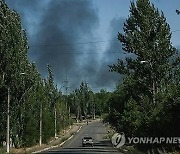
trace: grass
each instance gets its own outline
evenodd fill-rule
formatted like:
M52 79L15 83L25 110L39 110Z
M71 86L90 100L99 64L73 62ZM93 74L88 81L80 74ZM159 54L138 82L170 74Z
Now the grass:
M0 150L0 154L5 154L6 152L6 148L5 147L1 147Z
M108 130L107 129L108 133L102 138L105 139L110 139L110 141L115 132L109 125L107 126Z

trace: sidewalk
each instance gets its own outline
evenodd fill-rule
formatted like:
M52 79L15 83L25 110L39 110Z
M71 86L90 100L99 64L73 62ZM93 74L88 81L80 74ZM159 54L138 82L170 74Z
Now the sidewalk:
M80 123L76 124L76 123L69 127L68 129L64 131L59 134L57 139L55 139L51 140L48 144L42 144L41 146L37 145L33 147L28 148L12 149L11 152L14 153L36 153L47 150L53 148L61 146L71 137L72 138L74 134L78 132L84 124L85 123Z

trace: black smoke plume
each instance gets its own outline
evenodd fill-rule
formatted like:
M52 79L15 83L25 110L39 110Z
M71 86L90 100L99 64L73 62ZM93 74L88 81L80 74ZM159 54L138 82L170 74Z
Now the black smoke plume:
M80 81L87 80L90 86L95 91L105 88L112 90L116 83L121 80L122 77L118 74L109 72L109 65L116 63L119 57L124 57L120 42L117 39L117 33L122 31L124 19L113 19L110 24L109 33L111 33L112 41L107 42L109 45L106 51L101 52L99 47L101 43L96 39L100 37L97 36L96 29L98 29L99 23L98 10L93 5L92 1L88 0L85 1L81 0L78 1L74 0L45 0L41 1L33 0L19 0L13 1L7 0L8 4L13 8L19 12L22 18L23 27L27 29L30 49L29 54L30 60L35 61L36 65L44 78L47 74L47 64L51 65L58 87L62 87L66 74L69 82L69 92L79 87ZM103 40L107 40L105 37Z

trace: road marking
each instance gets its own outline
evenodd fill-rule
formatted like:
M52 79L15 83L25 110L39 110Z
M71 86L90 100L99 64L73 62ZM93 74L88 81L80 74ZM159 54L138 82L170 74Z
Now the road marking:
M82 126L80 126L80 128L76 131L79 132L81 130Z

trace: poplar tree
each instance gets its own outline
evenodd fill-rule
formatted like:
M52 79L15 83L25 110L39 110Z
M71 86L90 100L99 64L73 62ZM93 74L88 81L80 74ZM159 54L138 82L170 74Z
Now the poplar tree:
M0 75L0 110L0 117L2 117L0 120L0 131L4 136L4 132L6 129L6 122L7 100L7 90L9 87L10 91L11 98L10 105L10 117L11 115L10 124L10 128L11 128L10 132L12 132L14 128L13 122L14 122L17 115L16 112L18 106L17 103L20 98L24 92L26 82L23 82L24 78L21 74L25 71L28 66L27 51L28 50L27 39L26 35L25 30L22 29L21 24L20 17L18 13L14 11L11 10L7 5L4 0L0 0Z
M110 70L124 75L123 83L117 88L116 92L118 95L114 98L112 98L109 122L119 131L123 131L128 135L145 135L156 136L160 135L165 136L172 136L177 134L180 127L178 123L180 117L178 113L179 105L178 101L179 99L179 92L177 84L179 75L178 74L178 63L174 64L174 67L172 60L175 55L176 51L171 42L171 30L162 11L161 12L148 0L138 0L135 2L131 2L130 9L130 13L124 25L124 33L118 33L118 39L122 45L122 48L126 54L130 53L132 56L124 60L118 59L118 63L110 66ZM115 100L116 97L121 100ZM165 131L167 130L173 130L171 131Z
M174 55L175 49L172 45L171 40L171 36L170 27L166 20L164 14L157 9L155 7L149 0L137 0L137 3L131 2L130 10L130 14L128 18L124 24L124 33L118 33L118 39L122 44L123 50L127 53L132 53L134 58L126 58L126 61L119 59L117 64L110 66L111 71L115 71L125 75L130 76L135 80L138 85L137 89L141 90L142 89L148 93L154 105L156 104L155 100L155 96L161 85L160 83L165 77L167 82L170 77L168 71L170 71L171 67L169 62L169 58Z

